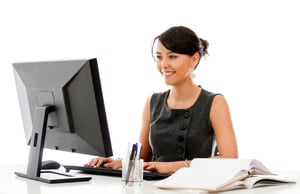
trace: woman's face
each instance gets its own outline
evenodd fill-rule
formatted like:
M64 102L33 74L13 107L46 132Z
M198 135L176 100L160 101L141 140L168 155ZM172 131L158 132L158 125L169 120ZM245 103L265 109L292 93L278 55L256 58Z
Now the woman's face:
M181 54L175 53L171 51L164 47L162 43L158 40L157 43L157 49L156 53L157 63L157 67L159 71L162 75L167 85L173 85L173 86L181 84L187 80L191 79L192 77L191 75L193 71L197 61L197 53L192 56Z

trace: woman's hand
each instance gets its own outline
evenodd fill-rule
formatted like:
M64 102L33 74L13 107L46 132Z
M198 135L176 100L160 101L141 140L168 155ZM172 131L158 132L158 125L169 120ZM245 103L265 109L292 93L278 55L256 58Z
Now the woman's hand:
M174 162L144 162L144 170L160 173L165 174L173 173L179 169L183 167L184 167L184 161L178 161Z
M92 167L97 167L114 168L121 168L122 166L121 160L119 159L115 159L103 157L96 157L98 158L94 158L83 166Z

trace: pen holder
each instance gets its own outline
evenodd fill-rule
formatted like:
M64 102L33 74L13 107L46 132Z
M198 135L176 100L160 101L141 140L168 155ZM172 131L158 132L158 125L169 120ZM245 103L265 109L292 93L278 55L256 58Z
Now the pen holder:
M123 186L128 187L137 186L141 186L143 182L143 166L144 162L143 159L138 159L140 160L132 160L126 161L128 160L122 160L122 182Z

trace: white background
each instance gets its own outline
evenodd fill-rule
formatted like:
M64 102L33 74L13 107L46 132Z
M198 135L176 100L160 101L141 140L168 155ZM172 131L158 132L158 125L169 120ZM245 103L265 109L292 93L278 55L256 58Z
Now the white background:
M164 90L168 88L157 72L155 63L151 57L151 42L154 37L171 26L184 25L191 28L201 37L210 42L209 56L201 62L196 72L195 82L210 91L221 93L225 96L229 104L238 141L240 158L258 158L271 168L278 169L300 169L299 149L300 145L299 137L300 119L299 64L300 38L299 21L300 15L298 2L290 0L253 0L249 1L231 0L208 1L194 0L153 0L149 1L115 0L103 1L79 0L23 1L11 0L0 2L0 62L1 66L0 85L1 90L0 111L1 137L0 144L1 162L27 163L28 148L25 144L25 140L12 70L12 62L66 59L77 59L97 57L99 66L115 157L123 155L128 141L138 141L142 111L146 98L153 92ZM94 157L46 150L45 157L58 160L62 163L71 162L83 163Z

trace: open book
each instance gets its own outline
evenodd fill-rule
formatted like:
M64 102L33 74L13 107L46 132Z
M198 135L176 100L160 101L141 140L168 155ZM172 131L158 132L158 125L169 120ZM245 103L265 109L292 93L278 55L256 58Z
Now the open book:
M276 185L286 183L295 183L295 181L290 179L285 178L271 172L264 164L257 160L239 159L203 159L198 158L191 161L190 167L185 167L180 169L173 174L167 178L159 181L153 184L154 187L166 189L186 189L205 190L209 192L216 192L235 189L250 188L265 186Z

